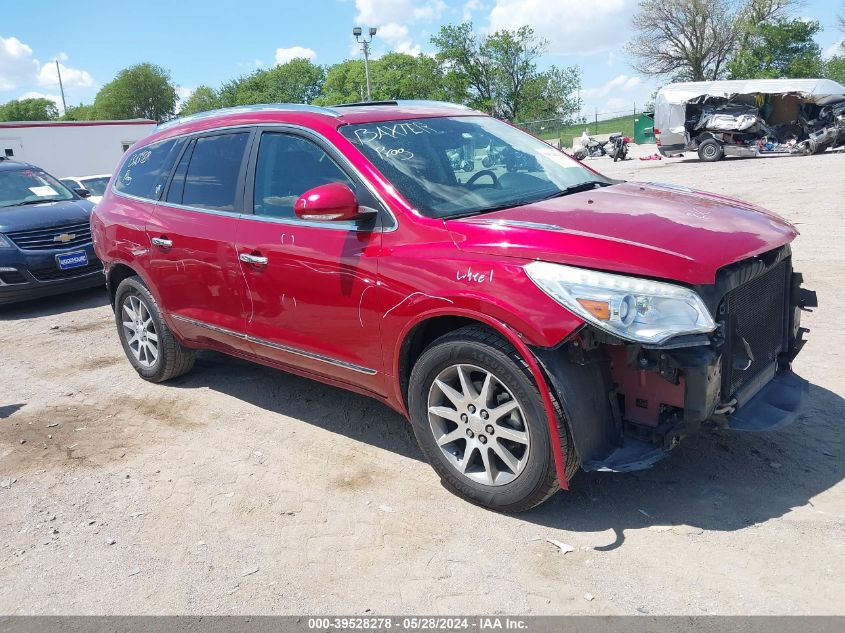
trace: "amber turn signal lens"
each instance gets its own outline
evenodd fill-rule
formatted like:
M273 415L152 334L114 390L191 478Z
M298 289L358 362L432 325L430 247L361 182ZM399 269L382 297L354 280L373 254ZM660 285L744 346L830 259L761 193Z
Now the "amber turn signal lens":
M600 320L608 321L610 318L610 306L608 302L577 298L577 301L581 306Z

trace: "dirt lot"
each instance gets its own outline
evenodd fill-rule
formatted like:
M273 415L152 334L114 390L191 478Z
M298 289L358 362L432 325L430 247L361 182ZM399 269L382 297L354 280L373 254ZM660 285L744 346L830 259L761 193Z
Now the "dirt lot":
M203 354L192 374L167 385L150 385L139 379L123 356L104 292L95 291L0 310L0 614L346 613L845 614L845 436L845 373L842 282L845 277L845 154L803 158L784 157L703 164L689 158L649 162L597 160L590 164L612 176L679 183L741 196L777 211L798 225L803 234L795 245L796 266L819 293L822 308L804 319L813 331L796 369L813 383L808 409L792 428L763 436L710 431L686 442L652 470L628 475L578 474L571 490L526 515L502 516L476 508L447 493L422 458L407 425L397 414L366 398L215 354ZM546 538L573 545L576 551L562 555Z

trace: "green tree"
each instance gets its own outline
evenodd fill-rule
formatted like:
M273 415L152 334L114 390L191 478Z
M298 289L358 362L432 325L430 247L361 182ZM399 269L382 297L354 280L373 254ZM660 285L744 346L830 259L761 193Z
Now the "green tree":
M59 114L58 109L53 101L45 98L30 98L10 101L0 106L0 121L44 121L57 119Z
M447 82L448 89L454 94L460 95L460 101L464 101L475 108L491 112L495 110L497 74L495 63L491 58L489 48L486 43L486 38L480 38L474 33L472 22L464 22L457 25L444 25L430 41L439 49L435 57Z
M830 58L825 62L823 76L826 78L834 80L841 84L845 85L845 55L839 55Z
M371 80L374 99L436 99L441 100L446 98L446 92L441 85L437 62L429 56L423 55L414 56L402 53L391 52L383 56L370 65L373 73Z
M80 104L76 106L68 106L66 112L61 118L66 121L80 121L95 120L98 118L93 104Z
M779 19L772 22L764 22L756 26L745 48L740 49L728 66L729 78L734 79L767 78L790 78L817 77L822 74L823 64L820 48L813 38L821 29L819 22L809 22L799 19Z
M448 99L448 94L442 83L435 60L425 55L414 56L402 53L391 52L370 63L372 100L415 99ZM321 96L314 102L324 105L362 101L366 97L366 79L363 60L346 60L328 68Z
M312 103L320 94L325 78L325 69L304 58L297 58L268 70L258 70L250 75L232 80L223 85L219 93L220 105L226 107L241 105L267 103Z
M320 96L314 101L318 104L327 105L363 101L366 97L366 83L364 63L362 60L346 60L331 66L327 69L325 80ZM376 91L372 96L377 99L381 98Z
M580 110L582 101L576 96L581 84L581 72L578 66L562 68L552 66L548 71L539 74L533 78L526 84L524 97L525 105L520 115L521 121L549 119L555 118L560 120L560 124L567 125L575 122L574 118Z
M538 72L537 61L547 48L548 42L537 36L528 25L512 31L504 30L481 36L476 35L470 22L457 25L444 25L431 41L439 49L435 57L443 80L443 89L450 99L465 102L474 107L513 121L524 120L529 117L548 114L567 115L572 113L572 94L580 85L580 73L576 67L561 69L553 67L545 73Z
M120 71L114 80L105 85L96 95L94 105L98 118L113 119L145 118L157 121L165 120L173 116L177 100L177 93L167 70L149 63L141 63Z
M181 107L180 112L181 116L212 110L220 107L220 98L213 88L205 85L200 85L190 94Z
M633 36L624 48L631 57L634 69L646 76L661 76L680 81L698 81L719 79L726 74L728 65L738 49L744 47L750 36L750 29L761 23L784 17L789 8L795 4L795 0L640 0L638 9L632 19Z

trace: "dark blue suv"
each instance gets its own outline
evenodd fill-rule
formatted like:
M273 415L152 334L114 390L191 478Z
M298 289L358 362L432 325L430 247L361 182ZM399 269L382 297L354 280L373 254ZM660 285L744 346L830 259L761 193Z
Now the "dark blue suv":
M105 282L102 265L93 252L89 218L94 205L85 199L87 192L83 190L73 191L39 168L28 164L0 158L0 304L4 304L103 285Z

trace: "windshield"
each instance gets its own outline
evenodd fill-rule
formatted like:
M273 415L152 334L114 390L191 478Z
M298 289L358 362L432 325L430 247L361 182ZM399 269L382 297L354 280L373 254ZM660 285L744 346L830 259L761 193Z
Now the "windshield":
M0 207L8 207L31 203L74 199L74 195L56 179L42 171L33 169L0 170Z
M611 183L542 141L490 116L430 118L343 126L339 131L358 148L417 210L429 217L450 218L521 205L568 193L567 189L586 183L606 185Z
M86 178L80 180L82 186L90 192L94 196L103 196L110 178L109 176Z

